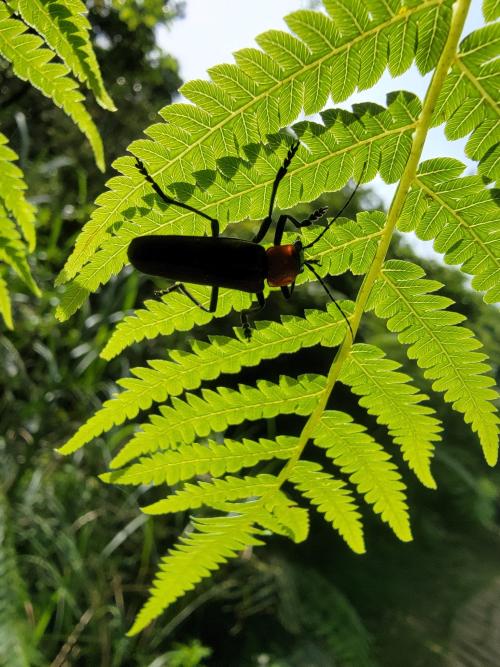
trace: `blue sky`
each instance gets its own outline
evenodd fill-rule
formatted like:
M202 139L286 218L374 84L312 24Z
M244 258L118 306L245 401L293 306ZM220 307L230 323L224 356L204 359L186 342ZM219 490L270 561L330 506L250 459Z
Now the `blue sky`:
M159 36L162 47L177 58L180 64L180 73L185 81L197 78L209 78L205 71L214 64L233 61L232 52L248 46L256 46L254 39L256 35L269 29L288 29L282 17L298 9L307 8L310 3L306 0L257 0L238 2L234 0L186 0L186 19L175 21L169 30L162 30ZM386 73L375 88L355 95L340 106L349 109L352 102L371 101L384 104L387 92L404 89L412 91L422 98L430 77L421 77L415 67L394 80ZM450 142L446 140L441 127L430 131L424 150L423 159L440 156L453 156L472 166L463 156L464 140ZM473 0L464 34L483 25L480 1ZM394 186L388 186L377 180L372 183L385 201L389 202Z

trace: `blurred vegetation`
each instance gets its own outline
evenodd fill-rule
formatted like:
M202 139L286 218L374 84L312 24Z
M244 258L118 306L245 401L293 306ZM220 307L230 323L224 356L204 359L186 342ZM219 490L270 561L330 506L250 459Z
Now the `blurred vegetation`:
M97 357L116 322L152 292L151 283L126 271L66 324L56 323L53 312L60 293L52 284L107 177L97 172L88 148L70 122L36 91L25 88L0 64L0 95L12 104L1 112L2 125L20 155L38 212L38 248L32 260L35 277L44 294L39 301L26 294L20 282L14 290L16 331L0 336L0 608L0 665L78 665L175 667L253 665L261 667L400 666L403 658L408 667L445 665L454 648L454 620L470 599L493 586L500 573L499 472L486 469L479 447L456 414L430 392L446 430L433 466L439 489L430 492L404 472L409 487L415 540L410 544L400 544L376 518L366 514L368 554L356 556L312 510L311 539L297 546L275 537L265 550L249 551L178 605L172 614L132 640L124 636L149 586L158 556L164 553L188 518L184 516L153 521L138 511L142 492L105 486L96 478L131 427L124 427L68 460L53 452L116 389L115 380L146 359L187 343L181 336L133 347L108 365ZM182 8L178 2L163 13L164 2L90 2L97 50L106 84L119 110L114 115L92 108L105 142L108 164L154 119L157 110L171 101L180 82L175 61L155 46L154 21L172 21ZM500 357L500 323L497 310L472 293L461 273L418 257L430 275L444 283L443 293L453 298L484 345L497 373ZM265 374L324 372L332 352L313 349L295 357L293 370L285 357L245 371L236 381L250 383ZM313 286L297 289L293 300L284 304L278 295L272 297L261 319L324 304L325 294ZM418 378L415 368L380 322L370 316L365 319L360 337L377 344ZM351 412L390 451L392 446L384 430L359 409L346 390L335 391L335 407ZM381 205L374 193L360 192L346 213ZM353 294L358 279L343 275L330 284L340 294ZM213 321L204 332L228 333L238 320L229 318ZM332 214L345 202L346 192L322 197ZM415 258L409 246L402 240L392 248L393 257ZM251 437L273 436L256 423ZM231 437L237 438L242 426L232 428ZM295 213L307 215L308 206Z

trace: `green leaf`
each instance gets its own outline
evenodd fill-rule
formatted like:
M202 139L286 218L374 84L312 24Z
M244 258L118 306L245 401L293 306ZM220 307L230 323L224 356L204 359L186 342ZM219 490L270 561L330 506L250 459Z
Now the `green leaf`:
M40 296L40 292L32 277L27 260L26 247L22 241L20 236L13 221L8 217L7 212L0 202L0 262L3 262L12 268L23 281L26 285L36 296Z
M283 185L278 192L277 205L281 208L288 208L300 202L313 200L322 192L341 188L353 174L358 161L362 164L367 160L366 175L376 174L377 169L388 183L398 179L404 168L420 107L418 99L406 92L392 96L388 108L373 106L359 107L359 115L344 112L324 114L325 125L304 121L294 126L294 130L308 149L301 147L295 156ZM127 260L126 250L131 239L139 234L189 233L203 235L207 229L206 220L189 211L161 204L161 212L144 209L144 196L150 188L130 158L122 158L113 164L125 175L110 180L111 190L98 198L97 203L105 205L97 209L79 237L74 250L58 280L58 284L65 282L80 271L65 293L56 314L61 319L66 319L83 303L86 297L120 270ZM230 181L218 172L208 191L190 188L191 197L182 199L204 213L220 219L221 229L246 218L261 219L266 215L274 179L289 146L289 141L280 137L279 151L274 147L260 150L252 165L238 161L239 169ZM150 167L154 146L136 143L134 150L145 162L152 177L157 179L162 171ZM121 216L126 204L136 206L138 212L145 211L140 220L124 221ZM159 181L159 185L169 192L169 183ZM114 226L112 235L108 232L109 226L119 220L120 224ZM165 160L158 155L158 164Z
M165 295L160 300L152 299L144 301L144 309L136 309L133 314L124 318L118 325L103 349L100 356L108 361L116 356L126 347L142 340L155 338L160 335L169 335L176 331L189 331L195 326L201 326L208 323L215 317L219 318L227 316L232 310L239 312L250 306L250 294L232 290L220 289L216 314L201 309L179 292L172 292ZM210 287L192 285L189 290L200 303L209 303L210 295Z
M486 21L494 21L500 17L500 0L483 0L483 14Z
M448 35L452 14L451 9L446 6L441 6L437 5L429 8L422 17L418 25L418 43L416 57L416 64L421 74L425 74L435 67L445 42Z
M497 99L500 73L497 55L500 42L500 24L496 23L485 26L469 34L462 42L441 90L434 112L434 124L446 122L446 135L453 139L472 134L466 149L467 156L480 161L479 170L492 179L498 178L497 164L481 165L486 160L492 147L500 141L500 113Z
M304 508L299 507L294 504L282 493L278 493L275 497L274 495L267 504L266 511L262 511L261 515L257 521L262 527L272 531L273 533L282 535L297 543L303 542L307 538L309 531L309 518L308 511Z
M413 61L414 57L414 46L416 42L417 32L417 24L413 16L408 16L408 19L404 22L397 24L389 34L390 53L388 65L390 74L395 77L403 73L409 68Z
M100 411L93 415L59 451L63 454L69 454L112 427L136 416L140 410L148 409L153 402L164 402L168 396L177 396L185 391L197 388L203 380L214 379L222 373L238 373L242 367L254 367L263 360L276 358L285 351L290 352L320 344L326 347L333 347L340 343L345 334L346 325L341 313L330 303L327 311L307 310L305 318L284 316L281 323L258 322L251 342L219 336L210 338L210 343L199 341L193 342L193 353L187 353L179 350L170 352L170 361L160 359L149 361L149 368L136 368L131 371L136 377L121 380L117 383L126 390L104 403ZM341 309L349 316L349 302L340 302Z

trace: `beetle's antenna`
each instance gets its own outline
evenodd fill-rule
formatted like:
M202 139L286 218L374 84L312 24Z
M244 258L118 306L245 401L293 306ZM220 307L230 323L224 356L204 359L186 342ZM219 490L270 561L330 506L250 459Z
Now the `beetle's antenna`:
M349 321L345 314L335 299L332 295L328 287L324 281L317 272L311 264L311 262L306 260L304 263L311 271L316 277L338 310L339 310L346 322L350 331L352 342L354 338L353 332Z
M358 189L366 168L366 161L358 182L350 195L346 201L343 206L312 242L304 246L304 250L305 249L309 248L316 244L329 229L332 224L337 220L349 205L353 199Z

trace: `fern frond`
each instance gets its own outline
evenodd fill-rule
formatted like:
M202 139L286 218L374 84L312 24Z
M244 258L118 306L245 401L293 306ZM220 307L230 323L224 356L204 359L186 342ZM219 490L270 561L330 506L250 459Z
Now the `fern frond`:
M214 379L223 373L237 373L244 367L254 367L265 359L273 359L285 352L292 352L319 344L328 347L334 347L340 343L345 334L346 322L333 304L329 304L326 311L314 310L306 311L305 317L282 316L280 323L258 321L251 342L220 336L210 337L210 342L194 341L191 353L170 350L170 361L158 359L149 362L149 368L137 368L130 370L135 377L123 379L117 383L125 390L104 403L101 409L92 416L59 451L64 454L69 454L112 427L136 416L140 410L148 409L153 402L164 402L170 396L177 396L185 391L197 388L203 380ZM339 304L348 317L352 309L352 304L346 301Z
M465 167L460 161L449 158L440 158L422 162L406 201L398 226L403 231L414 231L421 240L434 239L434 250L444 254L445 261L450 264L460 264L461 270L473 276L472 285L476 290L485 291L484 302L493 303L500 300L500 228L498 224L499 209L492 192L484 188L484 183L479 176L460 176Z
M128 485L157 484L165 483L172 485L180 481L189 479L195 475L208 474L218 477L228 472L235 472L244 467L250 467L263 460L291 458L296 449L297 439L289 436L278 436L275 441L264 439L257 441L245 439L241 442L225 439L223 445L210 441L205 445L198 444L186 445L177 450L162 452L141 458L140 462L123 469L100 475L102 481Z
M172 407L160 406L161 415L151 415L148 423L141 425L141 430L133 436L111 462L111 467L120 467L139 455L156 451L176 448L217 432L224 432L228 426L275 416L279 414L294 414L305 416L312 412L325 386L325 378L321 376L309 376L303 375L296 379L282 375L278 385L264 380L257 381L256 388L240 384L237 391L220 386L215 391L202 389L202 397L187 393L184 400L172 399Z
M255 526L255 522L261 511L259 503L253 503L238 515L193 520L193 529L180 538L179 542L161 562L158 574L153 583L151 596L141 610L128 634L135 635L145 627L169 605L207 576L230 558L234 558L238 552L249 546L256 546L264 543L255 535L261 532Z
M64 64L50 62L55 56L54 52L44 47L42 39L36 35L27 33L27 25L14 17L5 3L0 3L0 54L11 63L15 74L20 78L28 81L45 95L54 101L72 119L89 141L95 156L96 162L100 169L104 171L104 159L102 142L99 134L89 114L82 103L83 95L79 90L77 82L68 76L68 69Z
M47 43L68 67L76 78L81 82L85 83L94 94L98 103L104 108L112 111L116 109L111 99L105 90L97 60L90 39L91 26L86 16L88 11L82 0L9 0L9 4Z
M324 472L319 464L306 461L299 461L295 466L291 475L290 480L302 494L311 501L340 534L352 550L356 553L364 553L365 549L361 519L358 509L351 492L343 482L334 478L329 474Z
M493 466L497 460L498 438L498 419L493 401L498 397L492 388L494 380L484 373L491 369L484 362L487 356L476 350L482 346L469 329L457 325L465 319L461 314L444 309L453 303L450 299L431 294L442 286L437 281L423 280L424 270L412 263L396 260L386 262L374 287L370 299L370 305L378 316L387 319L387 325L390 330L397 333L401 343L410 345L407 351L409 358L416 359L419 366L425 369L424 376L434 381L432 386L435 391L443 392L444 398L456 410L462 413L466 421L478 435L487 462Z
M332 191L345 185L351 176L369 181L378 171L387 182L393 182L400 177L409 154L411 139L421 107L417 98L407 92L388 96L388 109L375 105L357 105L355 115L341 110L322 113L323 125L307 121L299 122L292 128L304 144L299 150L278 193L277 203L280 208L288 208L302 201L311 201L325 191ZM127 260L126 251L131 240L139 231L143 234L181 233L202 234L206 231L206 222L200 216L173 206L161 206L161 214L147 209L141 220L124 220L124 211L144 209L144 196L151 190L131 158L121 158L113 164L124 175L110 180L108 184L110 190L95 200L99 207L85 226L57 282L61 284L78 275L67 288L57 312L59 319L66 319L78 308L88 295L121 269ZM234 168L230 181L222 172L216 172L205 190L184 184L172 186L172 182L159 180L159 185L177 197L207 214L220 220L221 228L247 218L260 219L265 216L276 172L281 165L288 142L284 137L277 137L270 146L252 154L250 163L234 158ZM165 163L164 151L160 154L152 155L148 141L133 142L129 149L144 161L151 175L158 176L156 165ZM154 199L150 195L146 198L152 203Z
M222 479L213 478L210 482L199 481L195 484L187 483L180 489L166 498L141 508L144 513L154 515L166 514L194 509L204 506L219 508L222 504L230 501L251 499L274 494L278 487L278 478L268 474L261 474L253 477L240 478L229 476Z
M103 481L134 485L187 482L175 493L146 509L153 513L205 506L227 516L197 523L198 530L167 556L153 594L131 632L136 632L224 560L268 530L301 541L308 532L308 513L287 497L282 488L290 482L317 506L358 553L365 549L359 515L349 488L329 473L333 463L403 542L412 539L404 483L389 454L347 414L325 410L337 381L346 383L401 447L403 456L425 484L434 485L428 464L440 427L431 410L420 404L426 397L377 348L352 344L368 306L385 319L434 383L477 430L490 463L496 458L492 382L471 332L456 326L463 318L445 309L451 302L432 293L440 284L422 280L422 272L408 263L383 262L406 200L402 226L414 214L417 226L433 228L449 258L470 261L477 282L493 292L485 256L493 246L491 194L478 193L478 179L461 178L456 163L432 161L417 169L439 95L448 86L446 101L440 100L434 122L447 121L452 104L455 69L467 67L485 91L492 84L491 45L496 39L494 31L475 34L456 55L471 0L438 0L324 0L327 13L303 11L287 17L294 34L271 31L257 38L260 49L245 49L236 53L236 64L212 67L210 81L189 82L182 91L192 104L175 104L161 111L162 119L129 147L164 191L221 222L221 230L244 219L262 219L267 213L273 185L294 134L301 144L278 190L276 206L283 210L345 185L350 178L367 183L379 173L386 182L400 181L388 213L361 214L355 222L338 221L313 248L321 275L344 273L365 274L355 304L342 302L350 327L332 303L325 311L307 311L304 317L285 317L278 323L258 322L251 341L218 337L192 342L190 352L172 351L168 360L153 360L119 383L124 390L108 402L61 448L66 454L153 405L171 399L125 446L112 463L123 464L144 453L138 462L102 476ZM133 157L123 157L114 164L121 175L111 180L57 282L69 284L57 316L67 318L85 298L125 265L129 243L137 234L206 234L206 221L192 212L163 204L138 170ZM327 376L240 387L238 391L223 388L185 395L222 376L313 345L340 346ZM329 96L340 102L356 88L373 86L387 66L393 74L403 72L414 60L422 73L435 68L423 105L410 93L388 95L387 109L373 104L354 105L353 113L337 109L321 112L321 124L303 120L286 130L302 110L318 112ZM207 323L212 316L194 312L184 298L170 295L167 303L152 306L126 321L104 354L110 357L132 342L155 334L186 330L185 312L191 325ZM448 132L470 134L483 174L494 173L496 121L489 109L476 111L477 93L470 104L456 103ZM197 442L244 420L271 417L278 412L308 415L299 437L277 436L276 440ZM220 477L275 458L286 462L276 476L230 477L201 483L196 475ZM328 468L300 459L309 441L326 451ZM240 308L242 301L229 294L223 309ZM303 231L304 245L317 237L318 228ZM298 282L306 282L313 277L305 270ZM207 290L194 288L204 301Z
M500 172L500 108L498 102L498 45L500 41L500 24L494 23L483 27L471 33L463 40L442 88L434 113L434 124L446 123L445 134L451 139L457 139L471 134L465 149L466 155L472 159L479 161L478 173L492 180L497 180Z
M385 357L383 351L373 345L355 344L342 369L339 380L350 387L354 393L361 396L360 405L367 408L368 412L376 417L378 422L387 426L389 432L395 443L401 446L403 456L422 484L431 488L437 488L429 467L434 448L434 442L440 441L441 424L434 416L434 409L420 404L429 398L424 394L418 393L418 389L410 382L410 377L404 373L396 371L401 365Z
M28 249L33 252L36 239L35 232L35 208L26 200L25 193L27 187L21 171L13 162L18 159L17 154L7 145L8 141L4 134L0 133L0 168L2 175L0 182L0 200L16 221L20 228L28 244Z
M366 500L402 541L411 541L411 536L406 499L403 492L405 488L397 469L381 446L368 434L363 426L356 424L348 414L337 411L325 411L313 435L314 443L320 447L326 449L326 454L344 473L349 475L349 479L357 488L359 493L364 495Z

